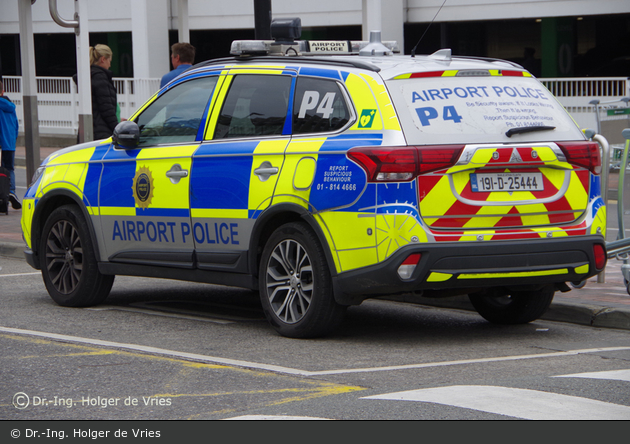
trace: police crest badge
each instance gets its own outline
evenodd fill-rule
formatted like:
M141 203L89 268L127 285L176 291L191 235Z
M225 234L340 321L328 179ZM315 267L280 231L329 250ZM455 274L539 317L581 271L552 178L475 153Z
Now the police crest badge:
M150 170L144 166L142 166L137 170L134 178L132 187L134 199L137 207L145 209L151 205L154 187L152 174Z

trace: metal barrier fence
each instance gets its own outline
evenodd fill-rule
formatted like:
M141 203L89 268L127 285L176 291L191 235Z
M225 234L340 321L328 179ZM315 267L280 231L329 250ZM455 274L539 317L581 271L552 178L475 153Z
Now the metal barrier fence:
M626 77L604 77L600 78L549 78L539 79L548 90L553 94L572 116L581 128L588 128L598 131L598 123L595 106L591 102L598 100L602 102L617 102L630 94L630 80ZM605 112L607 106L599 106L599 112Z
M618 101L625 96L630 95L630 80L625 77L609 77L607 78L553 78L539 79L569 112L582 128L598 129L595 106L589 103L595 100L605 102ZM38 113L40 124L40 134L76 134L78 129L78 107L77 86L70 77L37 77ZM118 95L118 100L121 110L121 117L127 118L159 89L160 79L143 79L113 78ZM22 115L23 117L21 77L3 76L7 96L17 105L18 118L23 129ZM605 113L608 107L600 105L598 110Z
M36 77L39 126L41 134L51 134L76 135L78 130L78 101L77 86L70 77ZM143 79L113 78L114 84L117 91L117 98L122 118L128 118L154 94L159 88L160 79ZM23 131L23 116L22 83L21 77L15 76L2 76L6 94L16 105L16 110L21 131Z

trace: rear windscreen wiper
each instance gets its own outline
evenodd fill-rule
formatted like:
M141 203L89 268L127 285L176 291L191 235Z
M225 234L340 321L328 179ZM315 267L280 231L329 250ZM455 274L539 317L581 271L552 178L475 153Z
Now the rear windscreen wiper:
M508 130L505 134L508 138L515 134L518 134L530 132L550 130L553 130L557 127L553 126L548 126L543 125L539 126L532 126L512 128Z

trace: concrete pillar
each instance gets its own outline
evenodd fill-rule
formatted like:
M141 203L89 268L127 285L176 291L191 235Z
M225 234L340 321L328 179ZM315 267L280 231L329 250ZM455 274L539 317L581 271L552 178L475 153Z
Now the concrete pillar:
M34 47L31 4L31 0L19 0L19 18L22 79L24 122L25 142L27 181L30 181L34 173L41 163L40 152L40 144L37 99L37 89L35 67Z
M160 78L170 70L169 60L170 54L168 35L168 8L167 0L135 0L130 2L132 22L132 38L134 73L134 78Z
M381 30L382 41L397 41L400 51L404 51L404 20L405 4L404 0L362 0L362 40L369 40L369 32L375 30Z
M382 0L362 0L362 40L369 40L369 35L370 31L381 31L382 35L382 25L383 27L382 18Z
M91 92L90 71L89 48L88 5L88 0L75 0L75 12L78 16L79 24L75 31L76 35L77 55L77 76L79 103L79 127L78 142L84 142L90 141L94 140L93 127L92 102Z
M178 42L183 42L190 43L189 15L188 8L188 0L178 0L177 6L178 22Z

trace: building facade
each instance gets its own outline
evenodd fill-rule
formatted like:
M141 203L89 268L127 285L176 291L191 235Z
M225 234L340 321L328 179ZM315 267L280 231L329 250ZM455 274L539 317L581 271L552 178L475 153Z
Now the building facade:
M522 64L540 77L630 76L630 2L626 0L601 0L597 2L582 0L445 0L320 0L316 2L272 0L272 14L274 18L301 17L304 39L366 39L369 30L379 27L385 40L397 40L404 53L431 53L446 46L455 54L508 59ZM254 38L254 0L114 0L87 0L90 44L105 43L114 50L112 69L116 77L157 78L169 70L169 46L179 40L178 29L186 25L190 41L197 49L197 62L228 55L231 40ZM51 19L48 0L36 0L32 7L37 76L70 76L76 73L75 35L70 29L60 27ZM18 0L3 0L0 4L0 75L20 75ZM74 12L74 0L57 0L59 16L72 20Z

